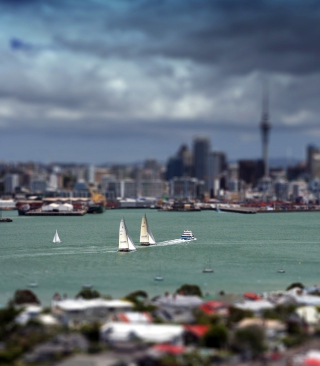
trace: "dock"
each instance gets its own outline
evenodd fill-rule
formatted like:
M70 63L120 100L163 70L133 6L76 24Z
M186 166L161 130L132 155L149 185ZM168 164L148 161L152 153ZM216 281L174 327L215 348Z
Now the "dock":
M12 219L10 218L0 218L0 223L11 222L12 222Z
M42 209L39 209L35 210L27 211L25 214L25 216L81 216L85 215L87 211L86 210L68 211L50 211L44 212L40 210Z
M301 210L262 210L258 208L254 207L246 207L226 208L221 208L220 206L219 210L225 212L235 213L246 214L264 214L285 213L301 213L316 212L320 212L320 210L319 209Z
M257 208L247 207L241 207L229 208L225 208L219 207L219 210L223 212L237 213L246 214L254 214L258 213L258 209Z

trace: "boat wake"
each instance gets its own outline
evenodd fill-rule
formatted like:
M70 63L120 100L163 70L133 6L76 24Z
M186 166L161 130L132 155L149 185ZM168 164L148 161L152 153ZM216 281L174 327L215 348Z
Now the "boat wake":
M8 255L6 255L0 256L0 260L19 258L36 257L58 256L72 255L87 254L92 254L111 253L115 253L118 251L116 250L110 250L106 249L96 250L90 250L86 249L80 250L73 250L70 248L65 248L64 247L65 251L49 252L27 253L19 253Z
M192 241L194 240L191 240L175 239L171 240L170 240L157 243L154 247L164 246L173 245L177 244L188 243Z
M64 246L66 247L61 247L51 248L51 250L43 252L41 251L33 253L16 253L8 255L4 255L0 256L0 260L4 260L17 258L18 259L32 257L38 257L59 256L72 255L91 254L118 253L118 250L115 248L99 248L95 246L90 246L85 248L83 247L68 247ZM157 245L152 245L144 247L139 247L138 250L155 247L161 247L173 245L184 244L190 243L195 240L172 239L174 240L163 241L155 244Z

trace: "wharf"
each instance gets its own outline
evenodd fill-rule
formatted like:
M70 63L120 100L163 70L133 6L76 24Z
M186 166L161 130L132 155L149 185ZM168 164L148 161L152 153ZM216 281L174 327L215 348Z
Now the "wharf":
M12 222L12 219L10 218L0 218L0 223L8 222Z
M256 213L301 213L316 212L320 212L320 210L318 209L314 209L304 210L299 209L295 210L260 210Z
M225 212L237 213L246 214L264 214L285 213L299 213L316 212L320 212L320 210L319 209L301 210L262 210L258 208L254 207L247 207L227 208L223 208L219 207L219 210Z
M28 211L24 214L27 216L81 216L85 215L87 211L85 210L69 211L71 212L66 211L58 212L54 211L44 212L40 210L42 209L39 209L35 210Z
M248 214L254 214L258 213L258 209L257 208L247 207L243 207L229 208L225 208L219 207L219 210L225 212L235 213Z

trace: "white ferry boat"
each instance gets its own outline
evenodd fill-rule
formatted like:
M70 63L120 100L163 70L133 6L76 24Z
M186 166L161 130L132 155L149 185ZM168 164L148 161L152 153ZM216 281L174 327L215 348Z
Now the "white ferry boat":
M193 234L192 231L188 230L185 230L181 236L181 238L179 239L184 240L196 240L196 239Z

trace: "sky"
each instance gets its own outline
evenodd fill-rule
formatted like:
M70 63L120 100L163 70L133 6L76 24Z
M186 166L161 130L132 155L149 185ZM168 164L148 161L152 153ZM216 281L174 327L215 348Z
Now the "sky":
M187 143L191 149L194 136L205 136L210 138L212 150L224 151L230 160L261 157L261 140L259 125L261 120L263 91L267 87L269 98L269 117L272 127L270 135L269 154L271 158L304 159L307 144L320 145L320 45L320 2L316 0L50 0L0 0L0 159L5 161L80 162L99 164L108 162L127 163L153 158L164 161L176 153L182 143Z

